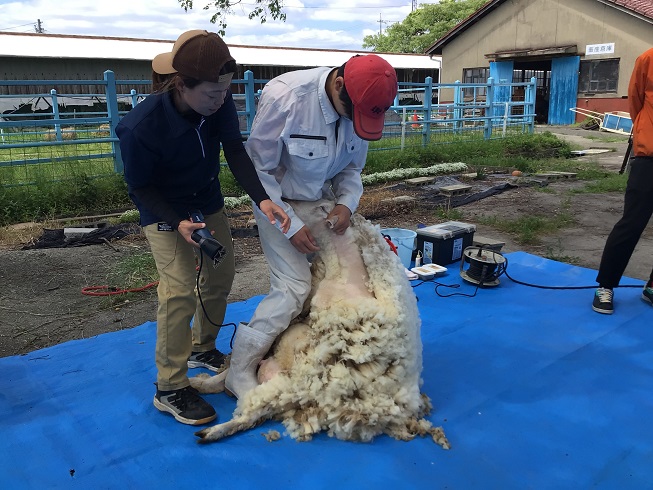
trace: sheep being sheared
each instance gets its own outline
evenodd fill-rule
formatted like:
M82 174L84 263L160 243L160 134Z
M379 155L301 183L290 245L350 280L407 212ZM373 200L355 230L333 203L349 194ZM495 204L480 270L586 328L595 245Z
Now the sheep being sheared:
M303 441L322 431L343 440L369 441L381 433L403 441L430 434L435 442L448 450L449 444L441 428L435 428L424 417L431 409L430 398L420 393L422 362L419 315L416 300L398 257L390 251L378 228L356 213L352 217L352 224L344 235L335 235L325 220L334 203L327 201L315 203L291 202L294 210L310 229L321 249L312 260L312 290L302 313L276 341L268 358L262 362L259 371L259 385L241 397L230 421L196 432L200 442L212 442L253 427L270 418L281 420L291 437ZM191 384L201 392L220 392L224 387L224 372L211 378L202 375L191 379Z

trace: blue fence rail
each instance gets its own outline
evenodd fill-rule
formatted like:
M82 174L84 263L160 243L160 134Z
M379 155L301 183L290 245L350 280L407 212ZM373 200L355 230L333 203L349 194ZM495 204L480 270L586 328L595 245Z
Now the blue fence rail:
M115 128L121 117L148 94L151 84L150 80L116 80L113 71L105 71L103 80L0 80L0 92L9 92L2 87L30 87L87 85L98 87L98 93L81 95L53 89L46 93L37 92L17 95L0 95L0 186L34 184L33 172L16 170L39 166L50 166L52 181L64 177L65 172L83 172L92 177L114 172L122 173L123 165ZM435 84L429 76L423 83L401 83L395 103L387 113L383 138L370 147L374 151L457 141L463 138L500 138L510 131L533 132L535 112L535 78L526 83L496 83L491 77L485 84ZM256 110L256 104L260 89L268 80L254 79L252 71L246 71L243 79L235 80L234 96L241 121L241 131L245 139L249 135Z

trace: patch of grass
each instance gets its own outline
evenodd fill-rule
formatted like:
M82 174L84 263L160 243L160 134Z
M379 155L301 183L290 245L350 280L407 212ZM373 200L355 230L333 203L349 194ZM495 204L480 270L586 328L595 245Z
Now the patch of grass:
M478 221L482 224L487 225L515 236L515 240L520 244L526 244L535 245L540 243L540 237L571 225L574 221L573 217L568 210L569 204L565 203L560 213L553 216L539 216L535 215L527 216L523 216L513 220L509 219L501 219L495 216L478 218Z
M143 250L127 256L123 259L119 261L107 276L107 285L121 289L135 289L143 287L159 280L159 276L154 259L150 251ZM112 305L139 297L144 292L136 292L106 297ZM157 291L154 286L144 291Z
M606 176L604 176L598 180L594 180L586 184L583 188L577 189L571 192L578 193L603 193L614 192L625 193L628 176L625 174L617 174L611 173Z
M110 285L126 289L136 288L158 280L158 273L154 259L150 251L143 250L127 256L122 260L118 262L115 268L107 278ZM120 283L115 282L120 279ZM123 281L126 276L127 280Z
M437 217L443 220L448 221L459 221L463 219L464 215L462 211L456 208L452 208L449 206L441 206L437 208L435 213Z
M576 256L566 255L560 239L558 241L558 245L555 247L548 246L544 255L544 257L553 260L560 262L567 263L573 265L578 265L580 262L580 258Z
M622 142L627 141L629 135L621 136L600 136L602 137L591 135L584 135L585 139L595 140L606 143L618 143ZM615 151L614 149L611 151Z
M475 167L471 173L476 173L476 178L475 176L474 180L484 180L486 176L486 171L484 167Z
M492 167L513 167L523 171L528 171L537 166L537 160L564 159L571 157L571 146L551 133L547 132L535 134L515 135L500 139L486 140L482 139L463 141L457 141L454 137L448 142L439 141L435 144L424 147L409 148L403 151L369 151L364 173L374 173L398 168L415 167L423 167L446 162L464 162L471 167L479 167L485 169Z
M576 256L562 255L551 251L548 249L544 256L546 258L560 262L565 263L572 265L580 265L580 258Z
M535 173L539 172L556 171L577 173L577 180L586 180L601 179L614 174L602 168L594 161L590 160L562 159L544 159L533 162L531 166L531 171Z

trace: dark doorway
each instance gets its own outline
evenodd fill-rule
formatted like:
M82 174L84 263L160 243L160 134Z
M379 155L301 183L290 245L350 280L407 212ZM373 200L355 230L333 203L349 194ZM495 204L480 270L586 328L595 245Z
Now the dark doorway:
M539 60L519 61L515 60L513 70L513 82L529 82L533 76L537 81L536 85L535 118L536 123L546 124L548 122L549 108L551 73L551 60ZM523 94L518 93L522 87L513 87L513 100L522 100Z

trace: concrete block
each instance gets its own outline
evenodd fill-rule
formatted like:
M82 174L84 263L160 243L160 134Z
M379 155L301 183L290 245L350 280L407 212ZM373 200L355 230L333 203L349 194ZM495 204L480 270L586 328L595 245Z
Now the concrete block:
M460 184L455 185L443 186L439 188L440 193L447 196L451 197L464 194L469 192L472 188L470 185Z
M426 176L428 177L419 177L408 179L407 178L404 182L407 184L417 186L427 185L432 183L436 181L437 177L430 177Z

